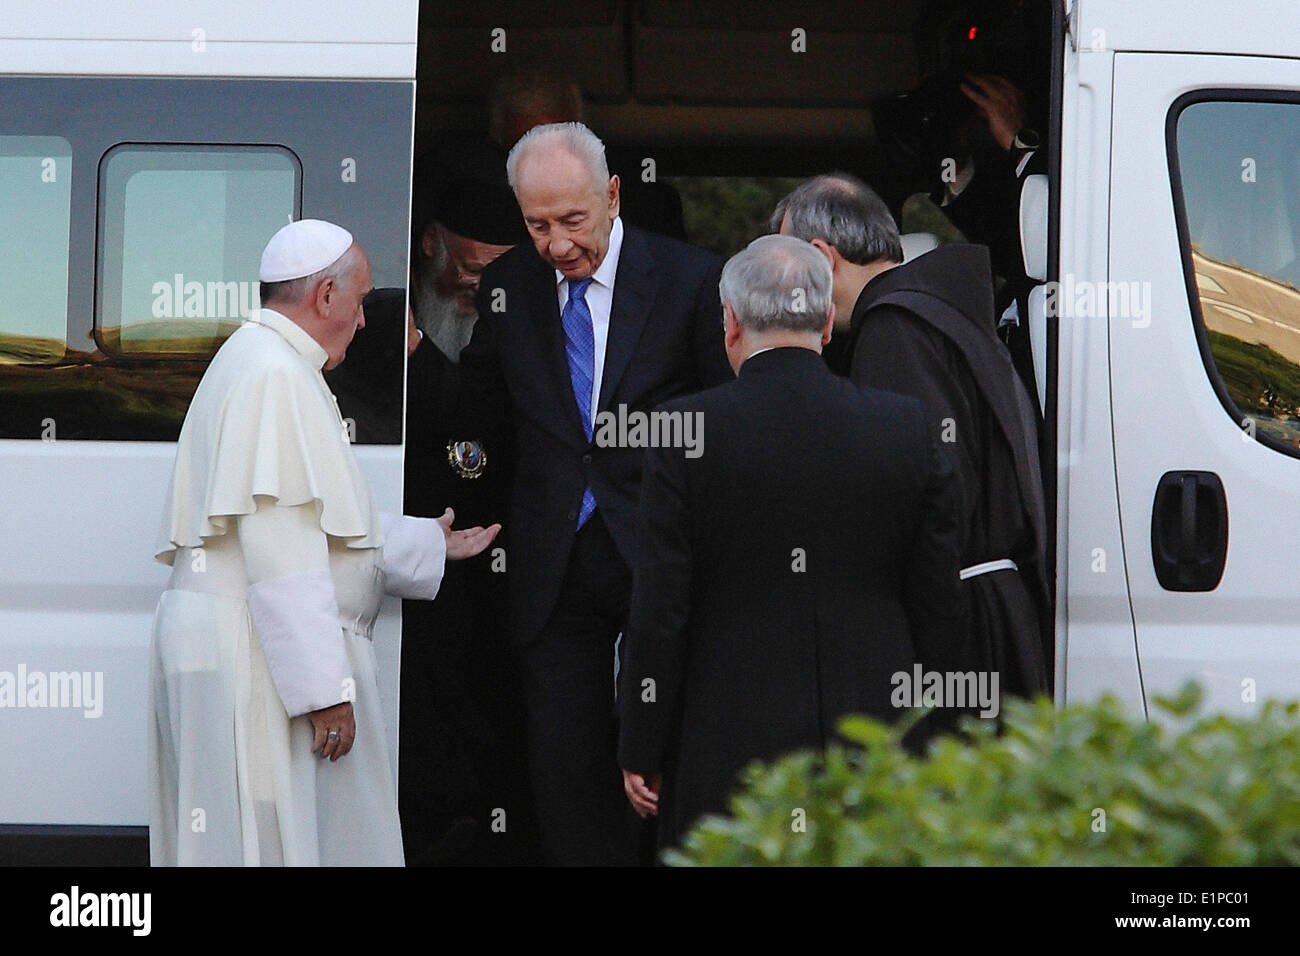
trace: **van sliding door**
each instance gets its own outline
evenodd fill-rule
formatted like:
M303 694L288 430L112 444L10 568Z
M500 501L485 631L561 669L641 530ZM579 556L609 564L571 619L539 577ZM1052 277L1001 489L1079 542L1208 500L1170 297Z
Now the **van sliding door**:
M1120 53L1114 57L1108 281L1100 286L1062 286L1061 307L1108 323L1114 451L1124 548L1144 695L1168 694L1190 677L1206 687L1212 708L1243 712L1266 698L1300 696L1300 591L1293 580L1300 563L1300 62L1263 57Z

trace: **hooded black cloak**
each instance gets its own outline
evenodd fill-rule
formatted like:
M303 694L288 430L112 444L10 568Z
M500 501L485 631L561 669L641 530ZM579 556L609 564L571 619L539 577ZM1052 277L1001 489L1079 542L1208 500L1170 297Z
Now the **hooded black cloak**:
M1014 560L1019 570L1002 570L971 577L964 582L969 633L959 636L972 656L971 668L998 671L1000 690L1025 696L1051 692L1053 624L1045 562L1046 528L1035 411L1004 345L997 339L989 253L984 246L957 244L941 247L873 278L861 292L853 312L844 371L858 384L914 396L922 401L940 448L956 475L961 535L959 551L963 568L1005 558Z

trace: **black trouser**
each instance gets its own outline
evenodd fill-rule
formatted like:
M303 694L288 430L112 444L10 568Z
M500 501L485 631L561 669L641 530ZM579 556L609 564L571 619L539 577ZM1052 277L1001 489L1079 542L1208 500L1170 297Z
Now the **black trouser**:
M530 772L546 862L551 865L635 865L638 821L625 795L616 758L617 735L614 674L615 643L626 622L632 576L597 510L577 533L555 610L537 639L521 650L521 668L527 711Z
M523 697L517 665L501 613L504 591L487 567L488 554L467 561L450 562L436 601L404 601L403 618L399 804L407 865L535 865L542 861L527 776Z

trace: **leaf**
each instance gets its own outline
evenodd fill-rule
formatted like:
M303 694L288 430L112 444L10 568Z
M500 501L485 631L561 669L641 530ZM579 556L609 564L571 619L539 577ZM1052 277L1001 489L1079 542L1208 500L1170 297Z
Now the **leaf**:
M745 769L728 817L706 817L664 861L671 865L1300 865L1300 706L1268 701L1249 719L1220 714L1196 718L1203 696L1199 687L1188 683L1170 700L1157 700L1158 708L1175 719L1172 728L1131 717L1114 697L1058 710L1047 700L1005 702L1001 732L980 721L965 734L934 739L922 757L903 749L897 728L862 716L840 721L839 732L855 745L798 753ZM797 833L789 826L792 806L805 810L807 831Z
M1158 695L1154 697L1154 703L1161 709L1176 717L1188 716L1198 708L1203 698L1203 691L1199 684L1193 681L1187 681L1173 699Z

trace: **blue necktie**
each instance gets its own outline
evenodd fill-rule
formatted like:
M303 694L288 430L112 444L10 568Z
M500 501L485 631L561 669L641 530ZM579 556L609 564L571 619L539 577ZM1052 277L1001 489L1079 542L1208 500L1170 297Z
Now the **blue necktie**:
M590 441L593 435L591 407L594 372L594 334L591 314L585 300L585 291L593 280L589 278L578 281L569 280L568 299L561 316L566 342L566 352L574 395L586 437ZM581 528L596 508L596 502L589 486L584 491L576 527Z

